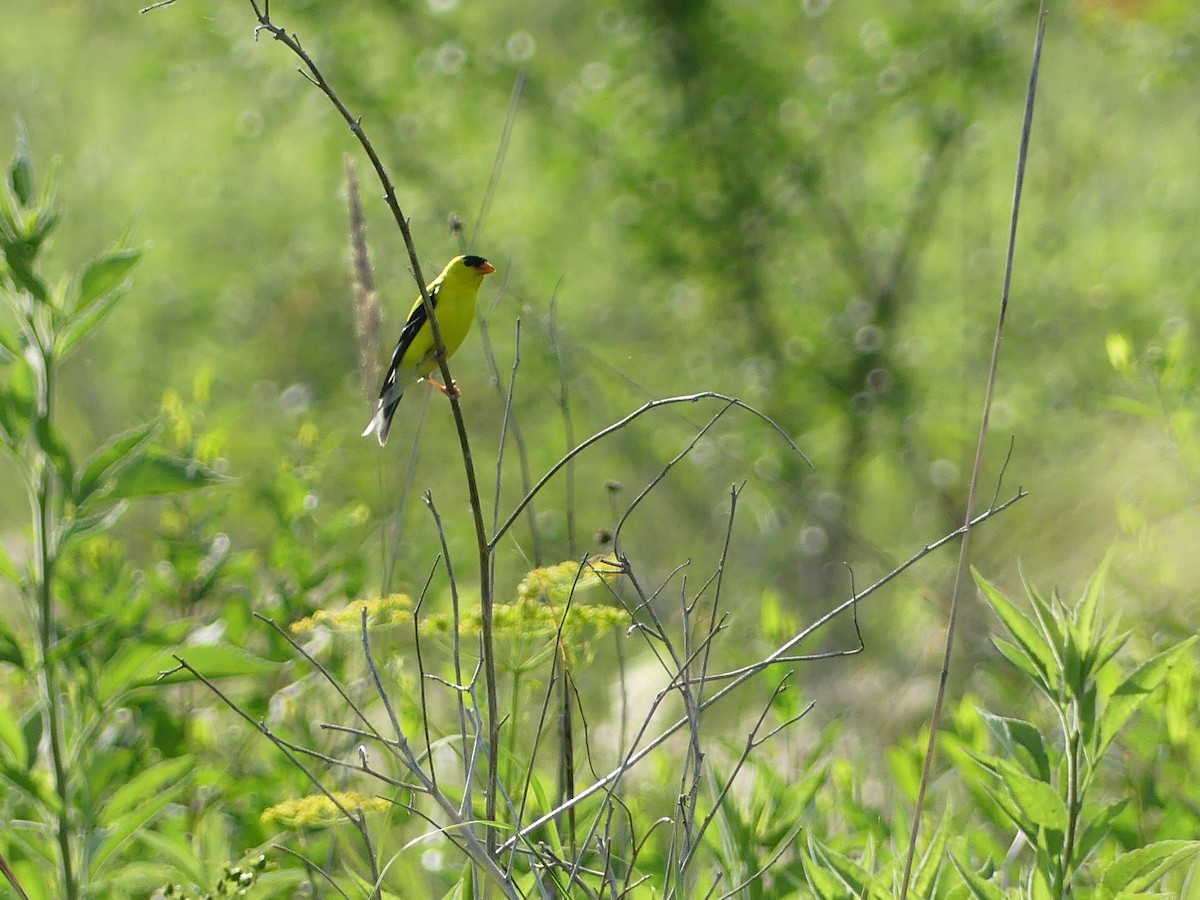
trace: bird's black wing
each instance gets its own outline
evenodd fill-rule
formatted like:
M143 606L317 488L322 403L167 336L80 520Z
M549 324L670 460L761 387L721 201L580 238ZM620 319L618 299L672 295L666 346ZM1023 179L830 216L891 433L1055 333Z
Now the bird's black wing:
M403 361L406 353L417 335L427 322L426 305L422 302L416 305L404 327L393 354L388 371L383 383L380 393L381 401L387 395L397 380L397 372ZM435 310L441 285L440 281L429 289L430 300Z

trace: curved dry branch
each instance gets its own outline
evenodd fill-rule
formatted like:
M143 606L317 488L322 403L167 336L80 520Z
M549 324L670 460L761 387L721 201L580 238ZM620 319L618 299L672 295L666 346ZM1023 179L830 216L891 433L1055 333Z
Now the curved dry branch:
M547 483L585 449L628 426L632 422L652 410L671 405L696 402L706 399L714 399L744 410L767 424L811 467L812 463L810 459L776 421L756 408L734 397L714 391L702 391L694 393L649 401L626 416L592 435L574 447L548 470L519 503L492 536L489 546L494 548L500 539L511 527L530 503Z

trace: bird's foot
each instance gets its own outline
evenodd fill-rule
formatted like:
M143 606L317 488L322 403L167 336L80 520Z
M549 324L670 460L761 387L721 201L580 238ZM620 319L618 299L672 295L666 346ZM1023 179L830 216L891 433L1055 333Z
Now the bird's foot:
M456 398L461 396L461 392L454 380L451 380L449 387L442 384L431 376L425 376L423 380L447 396Z

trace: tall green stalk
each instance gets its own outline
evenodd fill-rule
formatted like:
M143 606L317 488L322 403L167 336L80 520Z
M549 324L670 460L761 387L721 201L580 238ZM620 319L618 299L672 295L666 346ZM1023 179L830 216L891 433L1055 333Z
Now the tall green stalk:
M56 526L57 521L56 508L61 492L54 464L45 450L38 446L32 451L30 478L30 500L34 523L34 578L29 590L35 595L38 614L38 680L56 796L58 801L56 829L63 896L69 900L79 897L79 888L73 863L70 816L72 808L68 778L67 753L63 734L59 685L53 651L57 638L53 583L57 555ZM47 347L44 339L37 341L38 375L37 415L42 423L52 422L54 374L53 346ZM29 317L23 324L29 334L37 335L32 308Z
M127 274L141 254L135 249L119 249L94 258L77 277L48 280L40 274L41 253L59 219L49 181L35 192L31 161L22 132L14 160L0 183L0 451L9 459L27 489L31 521L31 553L23 575L4 554L0 573L15 585L27 605L30 653L22 653L20 637L4 635L14 649L6 660L31 687L37 704L23 719L41 730L27 738L29 747L45 748L45 752L19 753L0 764L18 818L43 817L44 845L28 837L14 845L20 854L13 861L42 868L51 859L58 881L44 896L80 900L122 863L117 848L105 840L134 832L146 824L138 809L105 805L118 789L110 780L95 780L100 752L86 741L108 710L101 702L67 708L66 697L92 697L91 671L71 650L83 640L71 619L72 609L55 602L59 563L85 535L109 529L134 498L168 494L217 483L223 479L195 461L177 458L156 446L159 424L148 422L115 436L77 463L61 437L55 401L58 368L80 342L106 317L127 288ZM121 652L120 639L110 636L105 653ZM18 892L17 876L9 869L3 875ZM109 656L88 660L99 669ZM107 700L113 703L118 690L110 685ZM130 634L128 646L144 637Z

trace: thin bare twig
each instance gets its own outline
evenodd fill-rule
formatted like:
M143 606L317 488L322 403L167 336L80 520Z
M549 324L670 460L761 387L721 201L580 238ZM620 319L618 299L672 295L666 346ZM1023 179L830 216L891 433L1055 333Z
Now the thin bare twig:
M297 851L280 844L272 844L272 848L295 858L303 864L306 870L319 873L329 884L335 890L346 900L350 900L349 895L338 885L336 880L318 864ZM165 2L174 2L174 0L165 0Z
M287 641L294 651L299 654L320 673L323 678L335 689L350 709L364 725L370 735L379 740L386 746L388 745L386 740L343 686L328 670L322 663L311 654L285 629L274 620L256 611L253 616L268 625Z
M360 118L353 115L294 34L275 24L270 18L268 5L257 0L248 0L259 23L256 33L264 31L291 50L303 63L302 73L329 99L347 124L368 157L384 190L385 201L401 233L433 338L434 356L444 384L451 385L453 381L447 362L446 346L422 271L408 221L399 204L394 185L378 153L363 129ZM488 541L484 524L482 503L469 439L459 399L455 392L447 392L460 446L479 555L481 627L484 654L484 672L487 697L487 717L489 770L485 800L487 820L494 821L498 780L497 764L499 749L499 704L494 655L493 612L494 597L490 569L491 545ZM494 849L494 832L488 829L489 852Z
M420 703L427 758L428 756L430 779L436 789L437 785L436 769L433 755L430 728L430 717L426 691L425 672L419 621L419 617L435 573L442 558L440 554L434 561L413 611L413 626L415 654L417 663Z
M693 403L706 399L715 399L740 408L766 423L785 440L789 447L811 466L811 462L791 437L771 418L757 409L736 398L714 391L702 391L694 393L649 401L623 418L597 432L576 446L549 469L518 504L508 518L492 536L490 546L494 547L501 537L513 524L525 508L552 478L584 450L601 440L629 425L632 421L653 410L674 404Z
M710 418L708 422L694 435L687 445L668 462L631 502L617 524L613 534L613 552L619 557L623 556L621 548L621 535L625 524L636 509L667 476L673 468L687 456L707 433L724 415L733 406L735 401L730 400Z
M30 900L19 881L1 853L0 855L0 873L4 874L11 887L16 891L21 900Z
M839 605L798 634L793 636L762 661L723 676L710 676L709 681L722 677L729 677L731 682L701 703L702 708L707 709L727 696L761 671L786 659L789 651L808 637L817 629L879 589L932 552L961 536L967 526L963 526L927 545L895 569L855 596ZM616 784L626 773L688 723L686 716L665 728L645 746L637 749L649 719L634 737L632 745L620 765L577 794L569 803L578 804ZM527 838L529 834L561 814L564 809L560 807L549 811L533 822L521 828L500 847L502 851ZM995 516L1026 496L1023 491L1001 505L984 511L969 524L971 528ZM651 703L651 715L674 686L669 684Z
M972 523L997 375L1001 345L1010 295L1018 221L1031 133L1037 84L1046 23L1046 2L1041 0L1039 10L1032 62L1026 97L1009 230L1003 285L987 380L980 424L965 510L963 532L951 599L941 673L931 718L927 746L913 816L901 885L900 900L907 898L927 787L931 773L946 690L954 642L959 604L967 577Z
M430 490L423 493L423 499L433 518L441 547L442 556L444 560L451 593L452 613L452 657L456 685L463 685L461 642L461 614L457 582L443 524ZM463 754L464 772L464 808L470 808L469 799L473 792L473 783L470 777L471 770L467 760L465 749L467 738L467 720L463 695L463 689L459 688L455 692L460 734L464 748Z
M496 154L485 193L467 244L467 250L474 249L482 224L488 213L498 185L500 175L509 144L519 102L525 81L526 73L523 69L517 73Z
M563 343L560 337L557 318L557 296L563 280L560 276L549 303L548 327L549 337L554 351L559 381L558 403L562 419L567 450L569 452L575 447L575 435L573 418L571 412L570 396L565 357L563 351ZM570 462L566 467L565 504L568 551L573 557L577 552L575 512L575 480L574 463Z
M172 654L177 664L176 669L160 673L160 679L179 670L187 671L213 693L230 709L268 738L313 785L356 829L363 841L366 855L371 871L372 879L377 882L379 874L373 843L366 825L365 817L361 810L351 812L298 757L288 743L277 737L264 722L255 720L240 706L231 699L213 682L176 654ZM378 898L378 891L373 891L372 898Z

